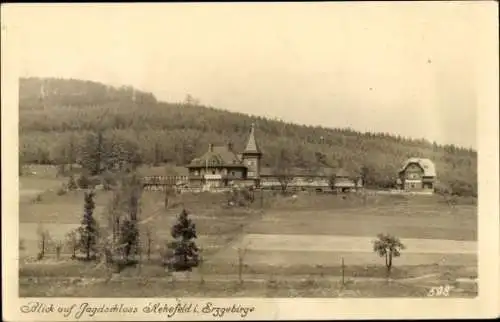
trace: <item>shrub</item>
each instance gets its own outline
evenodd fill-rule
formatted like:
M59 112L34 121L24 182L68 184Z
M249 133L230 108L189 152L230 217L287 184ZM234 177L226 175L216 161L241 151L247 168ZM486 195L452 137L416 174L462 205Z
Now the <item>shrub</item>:
M226 193L227 205L230 206L236 206L243 207L247 206L254 201L254 196L253 192L246 188L238 189L235 188L230 191Z
M58 189L57 194L59 196L65 195L67 192L66 188L62 187Z
M441 182L439 182L435 184L434 190L436 194L442 195L446 195L451 194L451 190L450 186Z
M117 185L117 181L115 177L112 173L108 172L107 172L103 174L102 178L101 183L103 186L104 190L112 190L113 187Z
M84 189L88 189L90 186L90 182L91 184L89 177L84 173L82 173L78 179L77 184L79 188Z
M461 180L456 180L451 183L451 192L453 195L471 197L469 196L476 197L477 197L477 185Z
M172 197L174 197L176 193L175 189L171 186L167 186L165 190L164 199L164 208L167 209L169 208L169 202L170 202Z
M42 194L38 194L36 198L33 200L35 203L40 202L43 200Z
M68 190L73 191L71 190L75 190L79 187L78 186L73 175L69 175L71 176L69 177L67 186Z
M19 251L24 251L26 248L25 244L25 240L24 239L20 239L19 242Z

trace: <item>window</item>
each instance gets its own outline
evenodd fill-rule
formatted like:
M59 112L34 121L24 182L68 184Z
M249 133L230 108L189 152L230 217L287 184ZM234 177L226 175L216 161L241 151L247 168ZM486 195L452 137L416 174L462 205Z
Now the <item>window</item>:
M215 170L212 170L212 174L215 174Z

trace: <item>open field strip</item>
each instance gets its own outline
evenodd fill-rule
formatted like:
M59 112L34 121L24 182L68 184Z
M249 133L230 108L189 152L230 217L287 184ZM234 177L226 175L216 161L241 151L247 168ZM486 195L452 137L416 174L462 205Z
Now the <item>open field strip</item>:
M373 252L372 247L373 238L365 237L333 236L299 235L263 235L251 234L244 237L218 253L210 260L215 262L220 261L225 261L234 265L238 262L238 248L245 249L244 262L250 266L255 265L267 265L275 268L306 265L315 266L339 266L343 258L347 265L383 265L383 259ZM394 265L433 265L437 264L475 266L477 265L477 259L476 242L461 242L446 240L402 239L403 243L407 246L400 257L394 259Z
M390 233L402 238L477 241L477 215L475 207L461 206L450 212L449 207L444 205L430 207L426 205L415 205L410 208L406 214L398 205L390 208L368 207L359 207L347 209L317 210L296 210L292 211L272 210L266 212L261 219L250 224L244 231L248 234L311 235L369 236L373 238L380 233Z
M245 247L250 250L281 251L306 251L329 252L372 252L373 242L375 238L365 237L341 236L311 235L292 235L278 234L274 235L254 234L246 234L236 247ZM403 253L419 253L423 254L427 253L442 254L477 254L477 242L469 241L463 241L428 239L402 238L401 241L407 246Z
M19 198L20 202L27 202L34 199L39 195L43 193L48 190L55 190L61 187L64 182L63 180L55 178L48 178L26 177L21 177L19 180Z
M27 199L31 197L34 198L39 194L43 192L45 190L39 189L23 189L19 191L21 201L22 200Z

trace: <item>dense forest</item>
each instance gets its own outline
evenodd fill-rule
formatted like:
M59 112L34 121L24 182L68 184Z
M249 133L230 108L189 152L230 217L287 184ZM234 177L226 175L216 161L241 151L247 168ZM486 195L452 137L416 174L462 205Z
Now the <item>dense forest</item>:
M232 142L236 150L243 149L252 122L257 126L257 139L264 153L263 162L264 166L272 167L285 157L290 166L311 169L322 167L343 168L352 173L365 172L367 185L383 188L394 186L396 173L407 157L427 157L435 162L441 188L462 195L477 195L477 152L452 145L441 145L423 140L413 140L385 133L360 133L348 128L340 129L300 125L221 110L203 105L190 97L179 103L158 102L153 94L126 87L117 88L94 82L71 79L37 78L20 78L19 113L20 163L57 164L79 163L88 169L96 166L88 164L91 155L109 168L124 163L160 165L165 163L183 165L207 150L208 143L221 144Z

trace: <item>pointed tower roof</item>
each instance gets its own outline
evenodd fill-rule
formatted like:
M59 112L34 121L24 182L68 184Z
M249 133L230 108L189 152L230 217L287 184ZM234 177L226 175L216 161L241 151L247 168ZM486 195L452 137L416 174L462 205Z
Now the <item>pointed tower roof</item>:
M245 149L243 153L252 153L261 154L261 152L255 138L255 125L256 124L252 123L251 129L247 144Z

